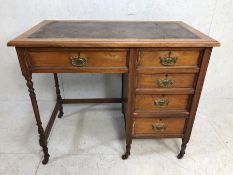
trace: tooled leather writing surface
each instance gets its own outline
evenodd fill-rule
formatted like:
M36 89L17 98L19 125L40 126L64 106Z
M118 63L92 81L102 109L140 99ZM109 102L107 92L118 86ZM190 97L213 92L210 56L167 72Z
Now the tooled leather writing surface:
M150 39L167 39L171 38L180 39L198 39L199 37L178 23L174 22L98 22L84 21L80 22L68 21L70 22L62 21L54 21L49 23L37 31L31 34L28 38L117 38L127 38Z

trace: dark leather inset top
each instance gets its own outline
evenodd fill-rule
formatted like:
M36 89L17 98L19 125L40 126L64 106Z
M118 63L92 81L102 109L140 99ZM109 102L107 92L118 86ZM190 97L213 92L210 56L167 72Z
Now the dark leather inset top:
M171 38L178 39L195 39L200 38L178 23L174 22L100 22L82 21L76 22L68 21L70 22L62 21L54 21L49 23L37 31L31 34L28 38L88 38L94 38L99 39L97 38L104 39L102 38L111 39L109 38L118 39L129 38L144 39L173 39Z

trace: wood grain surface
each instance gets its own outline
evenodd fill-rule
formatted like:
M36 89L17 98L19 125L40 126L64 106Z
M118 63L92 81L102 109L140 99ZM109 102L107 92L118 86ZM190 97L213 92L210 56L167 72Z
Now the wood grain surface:
M159 66L164 67L183 66L194 66L198 65L199 55L200 55L200 51L197 49L189 50L186 49L182 50L163 50L159 51L147 50L143 51L143 50L140 52L139 57L137 62L137 66ZM176 58L176 62L174 65L170 66L165 66L162 64L161 63L160 58L161 58L163 57L167 58L168 57L172 57Z
M189 88L193 87L195 74L179 74L173 73L175 74L138 74L137 77L137 88ZM164 80L170 80L171 82L171 84L169 86L165 87L161 86L160 82Z
M136 95L136 111L148 111L165 110L187 110L188 101L189 99L189 95L169 95L165 94L167 95ZM155 100L159 100L161 99L168 99L169 102L167 106L163 107L161 107L157 105L155 105Z
M185 118L137 118L134 120L133 129L133 134L137 135L138 134L182 134L185 122ZM157 124L161 124L165 125L166 129L159 130L153 129L153 126Z

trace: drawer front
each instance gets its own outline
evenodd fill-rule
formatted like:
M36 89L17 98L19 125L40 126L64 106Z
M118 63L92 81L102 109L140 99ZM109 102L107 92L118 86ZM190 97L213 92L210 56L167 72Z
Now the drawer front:
M185 123L185 118L138 118L134 120L133 127L133 131L132 129L133 135L148 134L182 134L183 132L184 127Z
M195 74L138 74L137 77L137 88L192 88L194 83Z
M149 67L158 66L163 67L182 66L197 66L199 61L200 50L196 49L192 50L174 50L168 51L170 50L146 51L147 50L143 51L143 49L139 54L138 62L137 65L140 66L151 66Z
M127 52L125 51L73 51L29 51L30 63L32 67L68 67L72 68L89 67L126 67L126 62Z
M168 94L170 95L136 95L136 107L135 105L136 111L148 111L167 110L186 110L188 106L189 95L172 95Z

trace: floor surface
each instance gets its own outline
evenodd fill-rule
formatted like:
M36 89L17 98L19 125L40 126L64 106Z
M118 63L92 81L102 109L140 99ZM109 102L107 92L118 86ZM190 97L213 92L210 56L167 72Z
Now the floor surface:
M121 157L125 150L124 131L124 124L123 117L120 111L120 105L97 105L93 104L85 105L64 105L65 114L63 118L56 120L49 141L50 162L46 165L42 165L42 151L38 144L38 136L35 121L32 112L30 101L4 101L0 102L0 175L71 175L69 174L82 175L152 175L158 174L169 175L229 175L233 174L233 136L232 132L233 120L233 100L229 99L223 100L217 99L210 102L202 101L199 108L195 122L191 138L186 150L186 154L182 160L178 160L176 156L180 149L181 139L133 140L131 155L128 160L122 160ZM49 101L40 101L39 104L43 121L46 123L53 107L54 103Z

